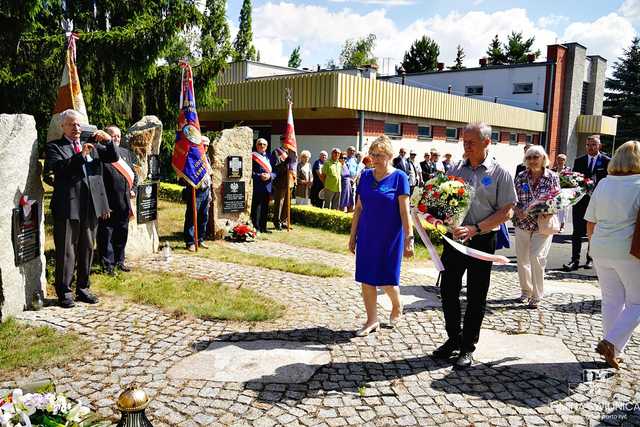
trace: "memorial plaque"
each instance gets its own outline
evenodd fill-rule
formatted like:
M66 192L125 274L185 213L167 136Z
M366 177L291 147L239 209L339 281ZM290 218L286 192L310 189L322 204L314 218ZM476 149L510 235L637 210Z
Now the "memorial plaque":
M137 204L137 223L140 224L152 221L157 219L157 212L158 204L157 200L158 190L158 182L138 185L136 198Z
M226 213L242 212L246 209L245 186L245 182L237 181L225 181L223 184L223 212Z
M22 208L15 208L12 212L12 240L14 252L14 262L16 267L40 256L40 247L39 210L39 204L36 202L32 204L29 215L25 217Z
M242 176L243 164L243 160L241 156L228 156L226 160L227 166L227 178L241 178Z
M153 154L148 156L148 174L147 179L151 181L156 181L160 180L160 159L159 155Z

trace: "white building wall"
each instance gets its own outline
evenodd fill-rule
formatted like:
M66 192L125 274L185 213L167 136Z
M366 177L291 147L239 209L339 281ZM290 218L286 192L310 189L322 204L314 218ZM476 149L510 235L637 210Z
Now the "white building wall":
M465 86L483 86L483 95L474 97L491 102L497 97L499 103L538 111L542 111L544 107L544 97L546 74L546 64L519 67L491 68L491 67L460 71L447 71L405 76L405 85L437 90L446 92L451 84L453 93L457 95L465 95ZM533 83L533 90L531 94L513 94L513 83ZM398 83L402 81L402 77L396 76L388 80Z
M253 78L266 77L280 75L296 74L303 73L304 71L291 68L271 65L267 64L253 62L247 61L247 69L246 78Z

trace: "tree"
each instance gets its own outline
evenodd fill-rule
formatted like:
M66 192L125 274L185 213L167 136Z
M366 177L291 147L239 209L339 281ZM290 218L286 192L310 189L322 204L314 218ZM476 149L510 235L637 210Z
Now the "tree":
M217 60L226 63L233 50L230 38L230 32L226 16L226 0L206 0L205 9L201 30L200 47L202 57Z
M300 51L301 47L297 46L292 52L289 59L288 63L288 67L293 68L299 68L302 62Z
M242 8L241 8L239 21L239 29L234 43L235 53L235 58L237 61L246 60L256 60L256 51L252 41L253 36L252 31L252 9L251 0L243 0Z
M438 57L440 52L438 44L430 38L426 36L423 36L419 39L414 41L409 50L404 54L404 58L402 62L402 66L407 73L411 73L432 71L437 69Z
M535 37L533 35L531 38L524 40L522 32L512 32L508 37L508 41L504 46L504 48L506 63L510 64L527 63L528 61L528 55L533 54L537 59L541 54L540 50L533 52L531 49L535 41Z
M350 39L345 42L340 55L340 62L343 67L348 68L359 67L367 65L377 64L377 58L373 56L373 51L375 47L375 42L376 38L375 34L369 34L368 36L357 39Z
M496 34L492 40L490 44L486 53L488 57L488 65L498 65L506 63L506 58L501 45L498 35Z
M624 50L623 54L613 65L613 72L611 77L606 80L605 86L607 90L605 94L604 111L608 116L619 115L617 137L621 141L625 141L638 138L638 130L640 123L640 39L636 37L633 40L629 48Z
M455 60L453 66L449 67L449 69L454 70L460 70L466 68L463 64L463 61L465 57L465 54L463 49L460 44L457 47L457 51Z

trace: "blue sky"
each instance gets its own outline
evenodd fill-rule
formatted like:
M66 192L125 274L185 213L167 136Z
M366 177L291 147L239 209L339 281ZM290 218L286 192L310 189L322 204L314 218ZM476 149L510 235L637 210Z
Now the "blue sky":
M302 0L293 1L253 0L254 43L261 52L261 61L285 66L292 48L302 45L303 66L314 67L318 64L325 65L329 59L337 59L344 40L365 35L371 32L377 35L376 55L384 60L387 70L392 71L393 65L401 60L404 52L414 40L426 33L440 44L440 61L450 66L455 56L456 47L459 43L466 51L465 66L476 66L490 40L497 32L503 40L511 30L522 30L526 36L536 36L536 45L544 54L546 44L575 41L587 46L588 54L599 54L612 62L640 31L640 0L597 1L591 0L579 1L540 0L536 1L460 0L436 1L404 0ZM237 27L242 0L229 0L227 14L234 33Z

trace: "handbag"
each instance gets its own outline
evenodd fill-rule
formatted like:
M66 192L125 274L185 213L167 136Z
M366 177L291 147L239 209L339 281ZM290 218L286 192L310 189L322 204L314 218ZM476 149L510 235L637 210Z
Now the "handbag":
M538 233L545 235L552 235L556 234L560 232L561 226L560 221L557 214L554 214L550 216L538 215L537 221L538 227Z
M632 238L631 245L630 254L640 259L640 211L639 209Z

